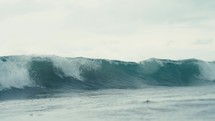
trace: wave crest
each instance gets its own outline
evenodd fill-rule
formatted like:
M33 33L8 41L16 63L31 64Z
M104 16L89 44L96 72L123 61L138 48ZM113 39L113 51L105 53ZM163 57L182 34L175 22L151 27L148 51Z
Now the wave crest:
M149 85L168 86L187 86L191 85L200 84L212 83L215 79L215 62L206 62L199 60L192 59L175 61L171 60L151 59L137 63L136 62L132 62L114 61L98 59L78 58L68 58L53 56L46 57L20 56L9 56L7 57L0 57L0 90L15 88L21 89L27 87L31 87L52 88L61 88L90 89L113 88L136 88Z

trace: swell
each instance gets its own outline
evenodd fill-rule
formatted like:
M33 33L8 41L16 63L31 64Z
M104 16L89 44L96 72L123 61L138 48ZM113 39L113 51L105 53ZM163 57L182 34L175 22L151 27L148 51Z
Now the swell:
M215 78L215 62L205 62L200 60L192 59L175 61L171 60L151 59L137 63L135 62L128 62L109 60L96 59L80 58L67 58L55 56L8 56L6 57L0 57L0 89L2 93L9 90L14 90L31 89L35 90L52 89L77 89L90 90L97 89L118 88L116 89L125 88L139 88L147 86L188 86L195 85L210 84L214 82Z

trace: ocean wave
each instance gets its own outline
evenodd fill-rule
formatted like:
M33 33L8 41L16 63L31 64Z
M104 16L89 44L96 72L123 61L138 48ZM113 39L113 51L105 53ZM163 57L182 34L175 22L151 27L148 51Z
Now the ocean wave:
M97 59L81 58L69 58L54 56L8 56L6 57L0 57L0 90L5 91L3 90L17 89L34 88L53 89L57 88L82 89L94 89L117 88L138 88L146 86L186 86L203 84L212 83L215 81L215 62L207 62L195 59L181 60L176 61L172 60L156 59L155 58L142 61L138 63L134 62L127 62L112 60Z

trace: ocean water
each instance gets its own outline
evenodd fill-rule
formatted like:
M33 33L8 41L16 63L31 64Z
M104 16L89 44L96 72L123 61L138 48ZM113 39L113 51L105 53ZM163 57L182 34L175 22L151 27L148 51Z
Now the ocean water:
M0 121L12 121L16 120L25 121L36 121L40 120L49 121L69 121L73 120L84 121L174 121L214 121L215 117L215 87L214 83L215 79L215 62L207 62L195 59L181 60L176 61L172 60L156 59L151 59L140 62L128 62L109 60L81 58L68 58L53 56L9 56L5 57L0 57Z

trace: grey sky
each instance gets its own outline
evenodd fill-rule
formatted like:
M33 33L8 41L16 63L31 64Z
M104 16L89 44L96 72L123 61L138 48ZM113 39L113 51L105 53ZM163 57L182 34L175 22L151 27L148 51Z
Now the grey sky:
M138 61L152 57L161 58L177 59L192 58L197 58L207 60L215 60L215 41L214 43L215 35L215 0L60 0L15 0L11 1L7 0L0 0L0 55L29 54L53 54L63 56L68 56L73 57L80 56L96 58L102 58L126 60Z

